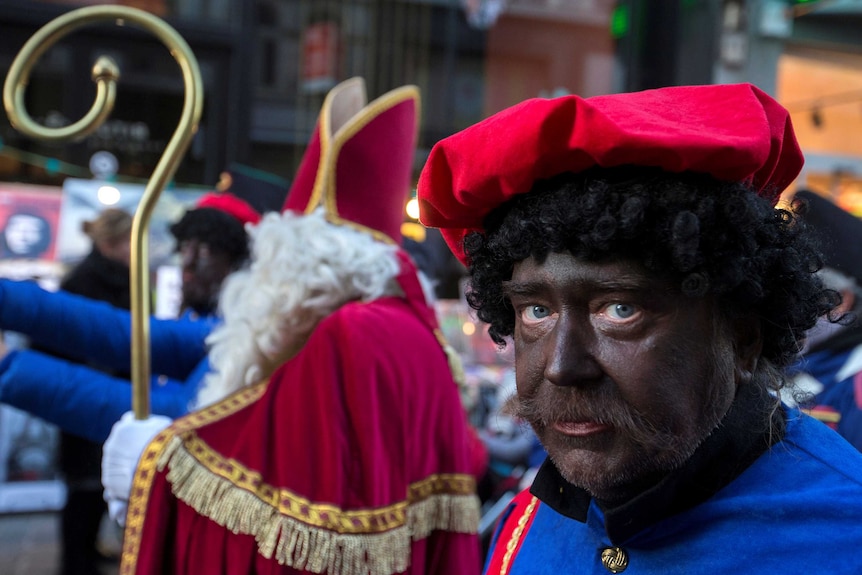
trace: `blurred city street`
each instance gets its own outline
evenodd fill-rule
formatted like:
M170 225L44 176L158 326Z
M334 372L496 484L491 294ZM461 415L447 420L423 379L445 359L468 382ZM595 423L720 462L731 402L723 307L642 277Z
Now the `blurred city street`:
M57 575L59 571L59 560L60 556L58 514L55 512L0 514L0 575ZM119 539L113 537L109 530L103 530L105 535L103 539L107 551L119 552ZM101 569L103 575L117 575L119 563L105 563Z

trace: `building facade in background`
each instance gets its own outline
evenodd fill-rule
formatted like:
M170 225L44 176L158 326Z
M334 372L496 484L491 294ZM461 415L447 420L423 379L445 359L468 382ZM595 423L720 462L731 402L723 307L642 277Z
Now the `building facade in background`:
M612 91L615 45L608 27L615 0L122 0L115 2L147 10L165 19L186 39L199 61L205 86L205 107L200 129L176 176L178 183L213 185L222 167L236 161L291 179L308 141L325 93L337 82L351 76L364 76L372 98L402 84L418 84L424 97L420 150L426 152L436 141L522 99L564 93L598 94ZM117 59L121 73L115 111L102 129L79 144L49 144L32 141L14 132L4 115L0 120L0 180L60 185L65 177L89 177L89 163L95 152L106 151L117 157L120 177L147 179L176 124L182 102L182 78L175 62L160 44L143 32L104 24L81 29L54 47L35 66L27 92L28 110L40 122L56 125L78 120L90 107L94 91L88 70L97 56L105 53ZM0 72L5 73L18 49L40 27L57 15L84 5L104 3L81 0L0 0ZM417 173L425 155L417 157Z
M650 0L620 0L615 7L611 26L617 41L618 86L624 90L637 90L671 85L751 82L777 98L790 112L806 161L803 172L787 193L791 195L796 189L809 188L828 197L850 211L862 217L862 122L862 13L862 0L676 0L658 2Z

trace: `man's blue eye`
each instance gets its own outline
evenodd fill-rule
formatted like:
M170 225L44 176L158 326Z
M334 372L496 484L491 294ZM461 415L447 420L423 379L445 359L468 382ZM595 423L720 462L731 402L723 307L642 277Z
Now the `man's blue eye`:
M550 315L550 311L547 307L538 305L527 306L526 311L528 318L536 320L538 319L542 319Z
M608 308L608 314L618 319L627 319L633 316L636 312L635 307L629 304L619 303L615 304L611 304Z

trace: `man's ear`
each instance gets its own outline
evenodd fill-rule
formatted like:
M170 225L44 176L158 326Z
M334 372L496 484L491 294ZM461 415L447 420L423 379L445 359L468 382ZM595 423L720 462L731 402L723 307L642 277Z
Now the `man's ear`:
M737 385L749 382L752 378L763 349L763 339L760 318L753 314L733 319L732 324L734 347L736 353L735 364L735 375Z
M837 317L849 312L854 308L856 296L853 289L844 289L839 292L841 296L841 303L831 312Z

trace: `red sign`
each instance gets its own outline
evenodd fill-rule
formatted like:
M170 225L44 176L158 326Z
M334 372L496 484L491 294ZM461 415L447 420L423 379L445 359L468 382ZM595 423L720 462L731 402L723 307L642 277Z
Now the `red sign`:
M62 196L60 188L19 184L0 183L0 259L47 260L55 260L56 242Z
M302 52L302 88L307 92L326 92L336 84L338 75L339 31L337 23L333 22L319 22L309 25L306 29L303 37Z

